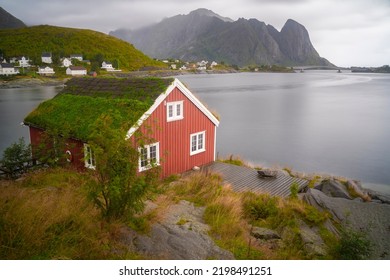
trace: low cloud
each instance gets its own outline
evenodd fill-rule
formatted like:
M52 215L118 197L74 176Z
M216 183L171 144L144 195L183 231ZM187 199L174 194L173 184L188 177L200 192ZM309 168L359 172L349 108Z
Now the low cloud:
M158 22L165 18L180 14L186 14L198 8L207 8L223 16L236 20L241 17L248 18L255 18L280 30L288 18L293 19L304 25L308 30L314 45L321 55L337 65L348 66L353 64L358 65L367 65L390 64L390 54L386 46L390 46L390 1L386 0L325 0L321 1L313 0L300 0L296 1L282 0L234 0L227 2L223 0L168 0L164 1L150 0L67 0L66 2L58 0L33 0L20 0L16 1L0 0L0 6L29 25L46 24L61 26L92 29L107 33L118 28L124 28L135 29Z

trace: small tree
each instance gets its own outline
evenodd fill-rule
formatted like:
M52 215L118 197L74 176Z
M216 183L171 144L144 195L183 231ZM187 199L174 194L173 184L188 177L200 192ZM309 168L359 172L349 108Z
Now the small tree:
M152 168L141 174L137 174L139 154L138 149L134 147L133 142L125 139L126 129L115 129L114 125L120 118L111 112L110 115L103 115L95 122L89 143L94 155L96 162L96 168L92 171L96 177L96 183L91 188L90 193L96 204L102 210L102 214L108 219L115 218L120 218L126 216L130 216L143 210L144 206L144 200L149 190L155 185L159 172L158 168Z
M29 144L26 144L23 137L19 138L18 142L13 143L13 144L4 150L3 156L0 162L1 167L9 173L11 178L15 178L20 174L26 171L26 167L31 159L31 149Z
M66 155L65 151L72 148L67 142L68 136L68 129L64 128L60 131L56 129L47 129L41 136L40 141L38 145L33 145L32 150L34 159L45 165L50 166L54 166L63 165L67 163L66 159Z

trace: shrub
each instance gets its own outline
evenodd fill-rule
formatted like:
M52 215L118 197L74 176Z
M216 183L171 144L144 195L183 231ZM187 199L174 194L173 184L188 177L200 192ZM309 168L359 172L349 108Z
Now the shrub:
M265 219L278 213L277 201L277 197L271 197L265 194L261 195L256 195L252 193L247 193L243 199L243 209L245 216L253 221L259 220L261 219Z
M372 249L371 248L371 243L367 236L367 233L363 231L355 231L349 227L345 227L340 230L340 239L338 243L334 249L335 256L337 259L350 260L362 260L367 259L370 257Z
M290 198L295 199L299 198L298 197L299 185L297 182L293 182L290 187Z
M24 138L19 138L18 142L13 143L12 145L5 149L3 153L3 157L0 162L0 164L9 174L11 178L15 178L22 173L25 172L28 164L31 159L31 149L30 145L26 145Z
M106 219L129 217L142 211L144 207L144 202L149 191L156 185L159 174L159 168L156 166L137 175L139 153L131 141L125 139L126 130L112 128L116 117L114 113L113 117L107 115L103 115L95 122L89 143L94 153L96 160L96 168L92 172L95 176L96 180L96 184L91 184L90 194L96 204L101 210L103 215Z

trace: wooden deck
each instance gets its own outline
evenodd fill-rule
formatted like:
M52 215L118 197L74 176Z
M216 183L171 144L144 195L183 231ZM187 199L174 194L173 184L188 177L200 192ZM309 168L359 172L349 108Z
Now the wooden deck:
M273 196L288 197L290 194L290 187L295 181L299 186L299 190L308 185L308 181L304 179L294 178L285 174L279 170L275 178L264 178L260 177L255 169L247 167L240 166L219 162L214 162L202 167L202 171L218 173L224 178L224 183L231 185L234 191L241 192L249 191L257 193L267 193Z

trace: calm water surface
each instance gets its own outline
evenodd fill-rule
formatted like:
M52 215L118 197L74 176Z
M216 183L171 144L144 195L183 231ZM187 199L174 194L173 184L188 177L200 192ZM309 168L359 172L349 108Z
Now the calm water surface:
M287 74L275 73L251 73L216 75L195 75L178 77L203 101L220 115L221 122L217 132L217 148L220 158L231 154L238 155L254 164L269 166L290 167L297 171L333 174L357 179L367 182L390 185L390 75L374 74L336 73L332 71L308 71L304 73Z
M221 122L217 132L217 150L220 156L238 155L254 164L266 166L290 167L295 170L305 172L328 173L357 179L367 182L390 185L390 75L372 74L338 73L331 71L307 71L303 73L288 74L276 73L252 73L213 75L189 75L179 77L197 96L220 115ZM54 86L28 89L0 89L0 152L21 136L29 140L28 129L19 125L24 117L42 101L53 97L60 90Z
M51 98L55 96L61 88L57 87L38 87L36 88L26 88L4 89L0 89L0 157L1 157L5 148L17 141L20 137L24 137L27 143L29 143L29 135L28 128L21 125L21 123L27 114L31 111L43 101Z

